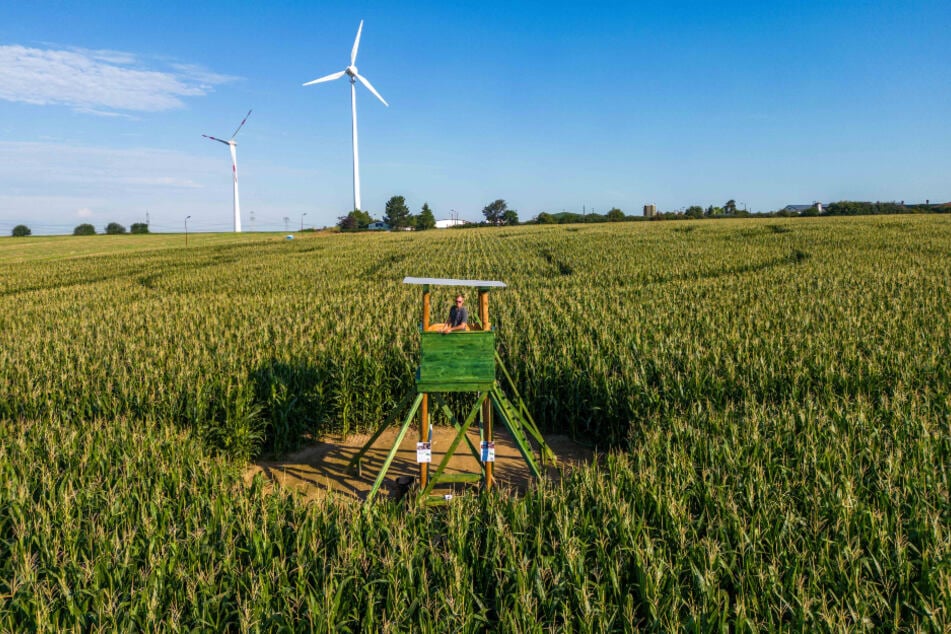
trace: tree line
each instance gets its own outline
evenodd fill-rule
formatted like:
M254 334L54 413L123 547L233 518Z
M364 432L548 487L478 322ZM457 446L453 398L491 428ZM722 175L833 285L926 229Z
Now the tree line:
M705 208L699 205L692 205L677 211L659 211L651 217L628 215L615 206L605 214L580 214L573 212L541 212L524 224L568 224L655 220L754 217L788 217L874 215L928 213L951 213L951 202L940 204L907 204L899 202L837 201L821 207L817 204L801 210L782 209L770 212L752 212L738 208L735 200L731 199L721 206L710 205ZM425 201L418 214L412 214L403 195L395 195L388 200L382 220L392 230L426 230L435 228L436 221L432 210ZM504 199L498 199L484 206L482 213L485 219L481 225L510 226L520 224L518 212L509 208ZM368 229L370 225L381 220L375 218L367 211L355 209L345 216L339 217L337 225L340 230L348 232ZM127 233L125 226L115 222L106 224L103 234L116 235ZM93 224L84 223L75 227L73 235L97 235ZM128 230L129 234L149 234L148 223L133 223ZM12 230L12 237L25 237L33 234L27 225L18 224Z
M418 214L413 215L405 201L405 196L395 195L388 200L385 206L385 212L382 220L390 229L397 230L405 229L424 230L435 228L436 224L435 217L428 203L424 202ZM338 218L338 226L341 231L355 231L368 229L371 224L382 221L373 217L369 212L364 210L355 209L345 216Z
M385 206L385 211L382 219L376 219L368 211L355 209L344 216L339 217L337 225L341 231L352 231L367 230L373 223L382 222L391 230L426 230L435 228L436 222L435 217L427 202L424 202L418 214L412 214L403 195L395 195L388 200ZM482 212L485 217L485 223L495 225L513 225L520 224L517 211L509 208L505 200L497 199L484 207Z
M96 230L93 224L83 223L74 228L72 235L77 236L96 235ZM115 222L110 222L105 227L104 234L113 235L126 234L128 230L122 225ZM12 231L12 237L26 237L32 235L32 231L27 225L19 224L14 227ZM148 223L133 223L127 233L136 234L149 234Z

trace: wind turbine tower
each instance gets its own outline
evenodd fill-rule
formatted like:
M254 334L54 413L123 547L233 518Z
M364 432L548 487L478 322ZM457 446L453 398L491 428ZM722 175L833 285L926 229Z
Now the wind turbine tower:
M211 136L202 134L202 137L228 145L232 160L233 182L233 201L234 223L234 232L242 232L241 224L239 194L238 179L236 164L236 143L234 140L237 134L245 124L252 111L250 110L234 132L229 140L224 140Z
M363 21L361 20L351 53L350 65L343 70L311 81L303 84L305 86L336 80L345 75L349 76L351 87L352 125L353 160L353 175L354 209L362 210L360 189L357 116L355 83L358 80L388 108L388 104L365 77L359 74L358 69L355 64L363 26Z

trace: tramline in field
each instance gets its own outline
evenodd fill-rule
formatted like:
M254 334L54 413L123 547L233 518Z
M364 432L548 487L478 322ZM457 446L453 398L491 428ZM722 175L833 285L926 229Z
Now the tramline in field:
M376 495L416 414L420 412L417 457L419 465L419 492L430 504L451 499L451 495L431 495L435 485L481 481L483 491L493 487L494 443L493 413L497 415L509 433L534 477L541 478L541 472L528 439L529 434L538 443L542 461L555 462L556 456L546 443L499 358L495 345L495 335L489 316L489 291L494 288L505 288L505 284L499 281L406 277L402 283L422 286L422 317L420 337L420 360L415 387L391 413L350 462L349 468L356 466L360 472L363 457L387 427L394 423L407 404L412 403L404 418L399 432L367 497L367 503ZM431 327L431 286L474 287L478 289L479 330L467 330L449 334L433 331ZM431 478L429 473L432 445L430 400L448 419L457 433ZM444 472L463 439L480 466L480 473L448 475ZM461 424L443 396L450 393L477 393L478 397ZM506 397L496 379L496 367L501 369L514 395L514 402ZM480 447L476 448L466 433L479 417Z

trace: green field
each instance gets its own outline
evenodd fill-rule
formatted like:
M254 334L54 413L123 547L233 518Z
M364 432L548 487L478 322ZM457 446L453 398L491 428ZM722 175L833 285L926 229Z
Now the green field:
M181 236L109 236L0 239L0 630L388 630L621 631L636 625L653 631L951 630L951 216L634 223L343 235L213 235ZM366 510L342 498L310 503L240 477L249 458L288 451L320 433L362 431L380 421L412 385L418 350L419 290L399 283L405 275L504 280L510 287L491 296L501 355L542 430L568 433L606 456L520 498L501 494L464 497L439 510L382 502ZM437 315L448 309L451 291L436 295Z

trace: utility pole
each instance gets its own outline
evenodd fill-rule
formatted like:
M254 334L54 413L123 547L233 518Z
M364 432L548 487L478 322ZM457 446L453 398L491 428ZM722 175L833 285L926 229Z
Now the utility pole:
M301 214L300 230L302 232L304 228L304 218L307 214L307 212L305 212Z
M289 222L290 218L286 216L283 218L285 225L285 232L288 232L289 230Z

